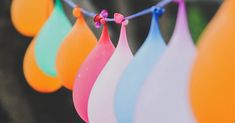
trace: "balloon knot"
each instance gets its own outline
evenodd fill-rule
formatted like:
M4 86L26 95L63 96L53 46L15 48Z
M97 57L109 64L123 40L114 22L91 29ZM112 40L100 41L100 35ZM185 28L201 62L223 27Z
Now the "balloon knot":
M160 16L164 14L165 10L164 8L154 6L154 7L151 8L153 13L158 14Z
M119 13L115 13L114 16L114 21L118 24L122 24L127 25L128 23L128 19L127 21L123 15Z
M102 24L106 24L106 19L108 16L108 11L104 9L105 10L103 10L94 17L94 20L96 28L100 28Z
M79 17L82 15L79 7L75 7L73 10L73 13L74 17L78 18Z

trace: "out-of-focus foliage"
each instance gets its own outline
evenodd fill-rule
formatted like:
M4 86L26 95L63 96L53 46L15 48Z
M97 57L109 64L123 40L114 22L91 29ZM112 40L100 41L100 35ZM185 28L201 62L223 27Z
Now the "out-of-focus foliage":
M196 42L197 42L200 35L204 29L207 24L206 20L202 17L204 16L201 10L202 9L200 9L196 7L192 6L193 7L189 8L189 12L188 10L189 16L188 16L190 24L190 28L193 40Z

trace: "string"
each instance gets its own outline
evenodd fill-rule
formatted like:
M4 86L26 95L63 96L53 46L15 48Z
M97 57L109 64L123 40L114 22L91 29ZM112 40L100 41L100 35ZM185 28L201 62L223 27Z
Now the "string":
M126 21L127 20L133 19L150 13L154 10L152 9L161 8L162 8L169 4L170 3L174 1L172 0L162 0L162 1L155 5L149 8L143 10L132 15L125 17ZM80 9L80 11L85 15L93 18L98 14L89 11L85 9L81 8ZM74 8L78 6L73 2L70 0L62 0L66 3L71 7ZM115 21L114 18L106 18L106 21L109 22L113 22Z

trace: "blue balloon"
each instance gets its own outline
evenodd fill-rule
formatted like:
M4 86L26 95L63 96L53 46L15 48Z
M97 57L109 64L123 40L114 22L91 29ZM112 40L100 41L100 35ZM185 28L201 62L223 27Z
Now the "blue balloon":
M150 31L147 38L145 42L139 50L134 58L127 67L119 81L117 87L115 99L115 110L118 122L123 123L133 123L133 118L135 107L136 101L138 96L138 92L139 92L143 83L149 74L152 70L154 65L158 62L160 57L165 50L166 49L166 45L164 41L160 32L159 25L159 17L162 13L157 12L153 12L153 14Z

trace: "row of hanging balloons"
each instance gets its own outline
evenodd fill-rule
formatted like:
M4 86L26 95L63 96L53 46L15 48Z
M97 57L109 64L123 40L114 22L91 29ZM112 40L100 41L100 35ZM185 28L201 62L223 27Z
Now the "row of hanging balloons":
M54 92L63 86L73 91L73 100L76 110L80 116L85 122L96 123L196 123L235 123L235 51L235 0L225 0L221 7L201 37L199 46L196 50L189 31L184 0L177 0L179 6L177 20L174 32L169 44L166 44L160 32L158 21L162 13L161 9L152 12L152 20L150 30L145 42L134 57L128 45L126 33L126 22L122 22L121 31L118 46L115 48L110 40L108 32L108 26L104 24L102 33L98 43L96 38L87 25L78 7L73 12L75 17L77 18L76 23L72 26L65 14L60 0L56 0L55 5L52 0L13 0L11 13L13 24L19 32L27 36L33 36L35 37L27 49L24 59L23 70L28 83L33 89L43 93L49 93ZM115 18L120 18L124 16L119 14L115 14Z

